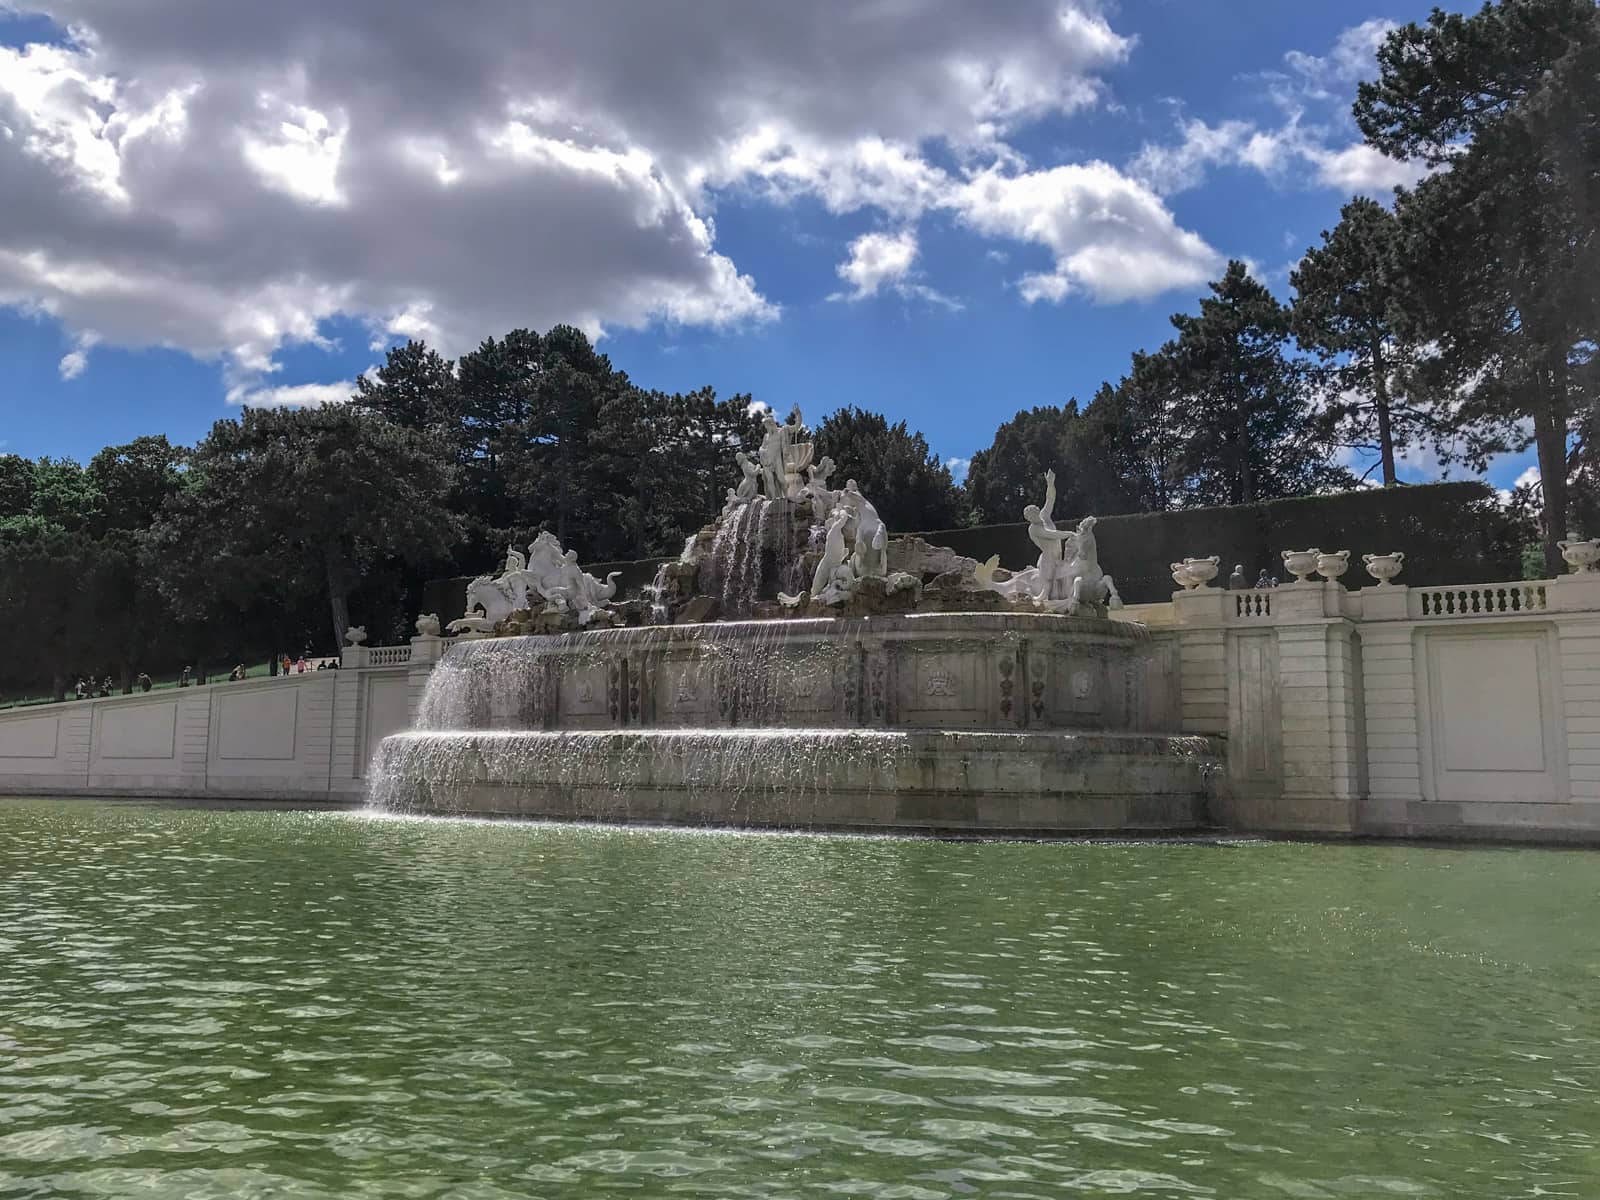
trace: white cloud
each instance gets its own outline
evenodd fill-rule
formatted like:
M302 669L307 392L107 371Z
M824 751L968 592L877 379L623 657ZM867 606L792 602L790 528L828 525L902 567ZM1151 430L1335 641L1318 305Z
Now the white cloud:
M1103 103L1102 75L1128 58L1134 40L1114 31L1094 0L1025 0L997 7L946 0L829 7L661 1L646 5L530 6L519 0L488 0L466 24L450 6L395 0L376 21L366 7L300 0L243 8L207 0L30 0L29 6L73 32L69 44L0 48L0 305L29 306L120 346L166 345L221 362L233 392L272 398L285 390L263 386L284 346L318 342L321 323L340 314L366 323L377 347L391 337L424 336L451 355L509 327L569 322L592 332L659 321L722 328L775 319L779 309L717 244L713 207L728 193L813 198L834 214L867 210L906 230L928 211L951 211L977 231L1046 247L1054 269L1018 283L1025 297L1058 299L1074 290L1111 300L1195 282L1197 262L1216 257L1149 192L1102 163L1037 170L1006 141L1022 125ZM953 304L910 273L876 285L936 303Z
M1348 192L1372 195L1391 192L1396 187L1413 185L1429 172L1427 166L1421 162L1393 160L1367 144L1357 142L1338 150L1318 149L1308 155L1316 167L1318 181L1326 186Z
M1341 31L1327 56L1314 56L1298 51L1290 51L1285 56L1285 63L1297 77L1304 90L1319 97L1349 103L1354 83L1376 75L1375 61L1377 50L1389 33L1398 27L1394 21L1382 18L1373 18Z
M228 403L258 408L277 407L319 407L323 405L345 403L351 398L355 388L348 382L314 383L263 388L235 387L228 392Z
M1289 72L1268 75L1268 90L1282 110L1281 123L1270 127L1250 120L1229 119L1213 125L1199 119L1178 118L1179 141L1172 143L1146 143L1129 163L1129 173L1159 193L1167 196L1201 185L1212 167L1229 166L1251 169L1274 181L1324 187L1348 193L1384 195L1398 186L1413 184L1428 171L1424 164L1392 160L1364 143L1350 140L1356 132L1348 112L1357 81L1376 75L1375 53L1395 24L1377 18L1342 31L1329 53L1320 57L1293 50L1284 57Z
M966 457L951 456L944 459L944 465L950 472L955 482L959 485L964 484L971 466L971 459Z
M1159 194L1171 194L1195 187L1203 182L1206 170L1211 166L1236 159L1253 131L1253 127L1249 122L1230 120L1213 127L1201 120L1186 120L1180 117L1179 127L1184 139L1176 145L1145 144L1129 165L1132 176Z
M1153 191L1101 161L1009 175L993 169L976 173L957 193L953 202L962 220L980 233L1034 243L1049 249L1054 259L1053 271L1026 275L1017 283L1024 300L1057 302L1079 289L1099 301L1114 302L1202 284L1221 264L1221 256L1196 234L1181 229Z
M99 335L93 331L86 330L78 335L74 342L74 349L59 359L58 369L61 379L69 381L75 379L81 375L87 367L89 350L100 341Z
M831 294L829 300L858 301L878 294L886 287L903 298L918 299L953 310L961 310L961 304L927 285L916 281L914 267L918 254L918 242L915 230L907 229L892 233L870 233L857 238L850 244L850 257L836 268L836 274L851 286L851 291Z

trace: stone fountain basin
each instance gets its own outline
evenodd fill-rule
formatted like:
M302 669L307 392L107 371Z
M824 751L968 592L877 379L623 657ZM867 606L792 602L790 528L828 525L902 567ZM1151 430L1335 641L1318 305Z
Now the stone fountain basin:
M571 820L891 832L1014 835L1154 834L1191 832L1207 826L1207 778L1222 757L1217 742L1203 737L1107 732L982 732L949 730L689 729L574 732L491 731L402 734L386 739L376 766L374 802L393 811Z
M1114 620L1028 612L918 613L864 618L749 621L638 628L472 642L453 648L435 670L418 727L442 731L658 728L958 728L995 731L1050 729L1168 732L1177 728L1174 646L1153 641L1144 627Z

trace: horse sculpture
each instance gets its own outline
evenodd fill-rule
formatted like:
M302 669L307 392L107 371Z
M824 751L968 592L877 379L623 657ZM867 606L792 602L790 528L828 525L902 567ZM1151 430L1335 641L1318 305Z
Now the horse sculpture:
M1065 610L1075 616L1086 604L1094 615L1104 615L1108 609L1122 608L1122 602L1111 576L1101 570L1097 556L1097 543L1093 530L1096 523L1096 517L1088 516L1080 521L1072 544L1073 556L1066 564L1064 577L1070 581Z

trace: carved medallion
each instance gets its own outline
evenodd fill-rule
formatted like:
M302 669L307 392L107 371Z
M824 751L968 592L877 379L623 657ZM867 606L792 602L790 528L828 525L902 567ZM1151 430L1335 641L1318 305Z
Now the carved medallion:
M951 698L956 697L958 681L955 675L939 660L935 659L930 665L925 679L924 692L928 697Z

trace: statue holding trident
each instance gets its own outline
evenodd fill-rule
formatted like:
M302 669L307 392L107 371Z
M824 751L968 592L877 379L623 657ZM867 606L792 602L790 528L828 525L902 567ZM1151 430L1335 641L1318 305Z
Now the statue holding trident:
M801 500L806 485L804 473L812 461L815 449L814 444L797 441L804 428L799 406L795 405L788 422L780 424L770 411L761 414L764 432L758 456L760 464L762 490L768 499Z
M762 413L763 436L758 455L761 470L760 474L761 490L768 499L782 498L785 494L784 468L789 442L789 427L779 423L771 412Z

